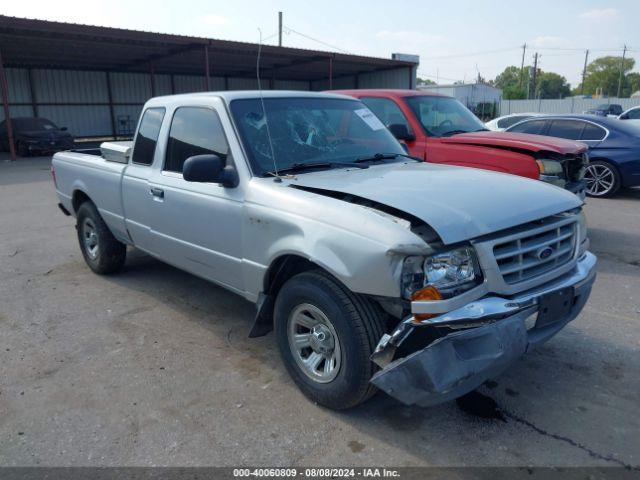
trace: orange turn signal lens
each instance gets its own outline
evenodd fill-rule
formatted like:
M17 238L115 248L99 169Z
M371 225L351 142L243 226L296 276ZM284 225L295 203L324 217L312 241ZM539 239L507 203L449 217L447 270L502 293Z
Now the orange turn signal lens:
M435 287L431 286L424 287L426 288L418 290L412 294L411 299L413 301L427 301L440 300L443 298L440 292ZM423 314L414 314L414 323L420 323L420 321L428 319L437 316L437 314L421 313Z
M411 301L427 301L440 300L443 298L439 291L433 286L428 286L414 292L411 296Z

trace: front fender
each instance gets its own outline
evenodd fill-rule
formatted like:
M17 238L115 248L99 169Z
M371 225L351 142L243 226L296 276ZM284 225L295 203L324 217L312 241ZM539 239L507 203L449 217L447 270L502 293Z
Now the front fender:
M264 289L264 278L270 265L284 255L295 255L306 259L327 271L353 292L390 297L400 297L399 269L406 250L397 246L415 245L412 251L417 250L420 240L408 230L395 242L382 241L386 238L390 240L389 229L385 231L383 222L390 222L381 218L368 218L369 213L363 211L363 222L381 222L380 235L366 235L295 214L253 205L248 209L243 228L243 250L251 256L246 259L244 276L248 298L257 298Z

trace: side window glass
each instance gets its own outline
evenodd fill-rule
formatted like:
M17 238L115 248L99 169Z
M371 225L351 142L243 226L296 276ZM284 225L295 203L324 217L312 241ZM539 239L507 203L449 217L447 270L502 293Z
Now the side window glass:
M144 112L136 138L133 151L132 162L137 164L146 165L152 165L160 129L165 113L165 108L149 108Z
M573 140L580 140L585 123L571 120L553 120L551 124L548 135L551 136Z
M524 133L535 134L540 134L543 132L546 122L545 120L536 120L534 121L530 121L517 124L508 130L510 132Z
M168 140L165 164L163 170L182 173L183 165L186 159L194 155L214 154L225 160L228 154L229 147L218 114L212 109L200 107L180 107L175 112L171 124Z
M637 109L636 109L629 111L627 115L629 119L640 119L640 108L639 108Z
M382 122L387 127L393 124L400 124L405 125L408 131L411 132L412 130L405 116L396 103L389 99L372 97L365 97L360 99Z
M605 130L598 126L590 123L586 123L580 139L583 140L594 140L596 141L604 139L606 132Z
M521 116L513 116L515 117L510 117L503 119L498 122L498 127L501 128L507 128L529 117Z

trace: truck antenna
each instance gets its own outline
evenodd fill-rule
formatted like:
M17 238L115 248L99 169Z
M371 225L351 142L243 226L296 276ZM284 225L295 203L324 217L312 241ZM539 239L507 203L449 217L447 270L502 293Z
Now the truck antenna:
M276 181L281 182L281 178L278 172L277 164L271 135L269 125L266 108L265 107L264 97L262 92L260 74L260 65L262 45L262 33L260 28L258 28L259 34L259 38L258 51L256 63L256 75L262 110L266 128L268 140L274 166L274 176L276 177Z

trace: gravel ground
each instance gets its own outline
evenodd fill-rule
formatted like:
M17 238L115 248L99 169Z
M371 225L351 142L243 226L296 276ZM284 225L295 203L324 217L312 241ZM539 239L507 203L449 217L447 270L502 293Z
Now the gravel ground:
M496 418L484 418L460 409L455 402L428 409L403 406L382 394L356 409L339 413L326 410L308 401L293 385L280 361L272 334L258 339L247 339L254 313L254 306L229 292L132 250L123 273L105 278L91 273L82 260L71 219L58 212L47 157L0 163L0 399L0 466L260 465L493 466L638 466L640 462L640 358L640 192L630 190L611 200L589 199L586 207L593 251L600 256L599 275L587 308L574 322L544 346L522 358L506 373L483 386L479 392L497 402Z

